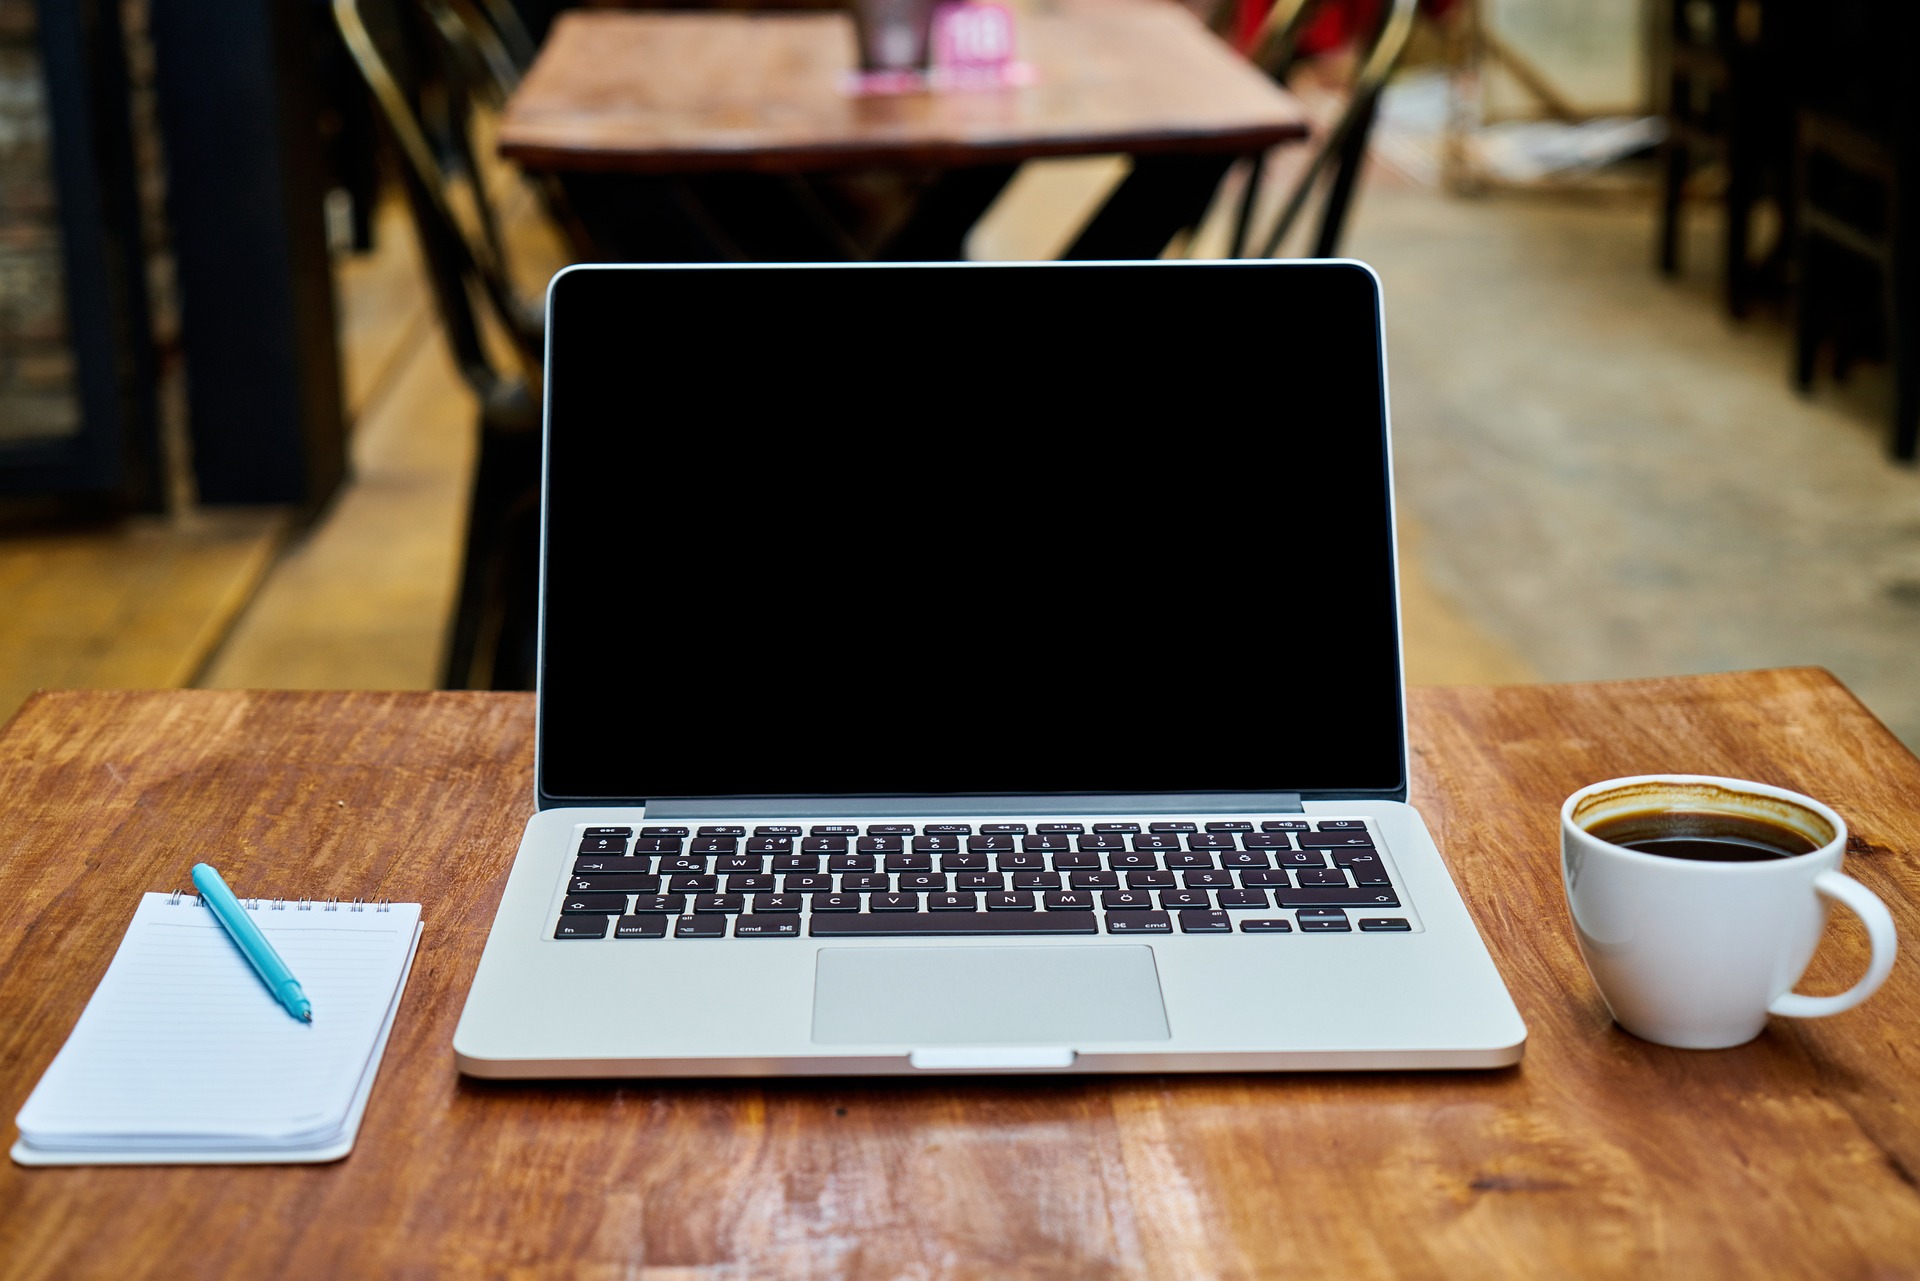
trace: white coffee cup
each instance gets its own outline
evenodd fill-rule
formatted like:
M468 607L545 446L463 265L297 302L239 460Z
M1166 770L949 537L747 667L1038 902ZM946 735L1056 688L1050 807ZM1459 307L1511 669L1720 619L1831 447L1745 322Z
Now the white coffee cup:
M1897 951L1894 923L1885 906L1869 889L1839 871L1847 839L1845 821L1817 800L1765 784L1705 776L1647 775L1595 783L1570 795L1560 812L1564 885L1582 955L1617 1023L1636 1036L1665 1045L1701 1049L1737 1046L1760 1034L1769 1016L1818 1017L1840 1013L1865 1001L1886 979ZM1612 818L1672 812L1727 813L1788 828L1815 846L1809 853L1747 862L1709 862L1649 853L1601 840L1587 830ZM1872 944L1866 975L1844 994L1817 998L1791 992L1814 956L1830 901L1840 902L1861 918Z

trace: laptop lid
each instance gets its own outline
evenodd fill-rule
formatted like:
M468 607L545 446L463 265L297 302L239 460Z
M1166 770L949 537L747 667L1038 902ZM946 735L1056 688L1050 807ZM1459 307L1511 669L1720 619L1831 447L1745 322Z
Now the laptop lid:
M537 784L541 807L704 798L1296 793L1308 798L1405 798L1407 770L1378 281L1356 262L583 267L562 272L549 291L545 493Z

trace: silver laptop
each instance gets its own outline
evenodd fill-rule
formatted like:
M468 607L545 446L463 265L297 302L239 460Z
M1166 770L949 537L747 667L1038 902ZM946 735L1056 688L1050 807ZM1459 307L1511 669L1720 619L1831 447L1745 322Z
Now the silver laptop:
M1408 792L1381 306L1377 278L1358 262L571 268L550 288L537 795L454 1040L460 1070L484 1077L1100 1072L1495 1067L1519 1060L1526 1030Z

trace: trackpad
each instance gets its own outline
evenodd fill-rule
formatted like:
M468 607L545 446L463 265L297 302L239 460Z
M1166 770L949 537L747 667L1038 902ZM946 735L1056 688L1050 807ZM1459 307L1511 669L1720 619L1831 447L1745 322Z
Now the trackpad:
M1115 946L827 948L818 953L812 1040L828 1044L881 1044L914 1046L1025 1044L1077 1047L1089 1042L1165 1040L1169 1035L1152 949L1144 944Z

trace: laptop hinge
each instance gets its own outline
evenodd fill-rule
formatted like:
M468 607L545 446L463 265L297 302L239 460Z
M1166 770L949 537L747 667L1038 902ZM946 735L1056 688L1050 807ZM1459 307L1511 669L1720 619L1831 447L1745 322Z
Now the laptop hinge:
M701 817L773 817L923 815L958 816L970 815L1172 813L1304 813L1301 796L1293 791L1223 794L1057 795L1035 796L929 796L673 799L656 799L645 805L648 818Z

